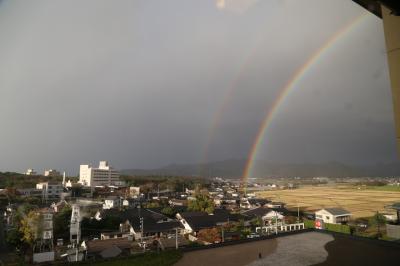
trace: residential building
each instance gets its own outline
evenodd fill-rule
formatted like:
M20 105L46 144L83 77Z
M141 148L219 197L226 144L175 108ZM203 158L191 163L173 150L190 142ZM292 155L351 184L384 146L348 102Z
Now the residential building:
M344 224L348 222L350 220L351 214L350 212L344 209L340 208L325 208L315 212L315 219L318 220L323 221L323 223L338 224Z
M186 206L188 205L188 201L187 200L177 199L170 199L169 201L169 205L172 206Z
M104 259L111 258L124 255L127 256L131 255L132 245L132 241L127 238L112 238L114 239L98 240L83 241L82 246L86 251L86 260L95 259Z
M28 168L25 174L28 175L37 175L37 172L33 169L29 168L29 170Z
M112 232L102 232L100 238L102 240L112 239L119 238L128 238L132 237L129 231L127 232L116 231Z
M245 209L251 209L253 208L265 206L265 205L270 203L270 201L265 199L247 198L242 198L240 202L240 208Z
M50 205L50 208L56 213L62 210L68 206L70 206L70 205L67 201L63 200L58 201L60 202L55 203L55 202Z
M17 191L21 196L26 197L42 197L43 195L43 193L41 189L31 188L26 188L22 189L17 189Z
M143 238L153 238L166 237L175 235L177 229L180 235L182 226L177 220L168 218L168 217L158 212L148 209L137 208L125 209L127 210L120 211L116 209L109 209L101 211L96 213L95 219L100 220L108 216L119 217L122 221L120 231L121 233L125 233L129 232L132 236L133 234L135 240Z
M209 214L205 212L188 212L176 213L176 217L184 227L184 233L190 233L196 235L202 229L208 229L220 226L230 222L237 221L241 218L237 215L233 215L229 213L229 211L221 209L216 209L213 214Z
M135 198L139 197L140 195L140 187L135 187L131 186L130 188L129 186L129 196Z
M141 198L127 198L122 201L122 206L124 207L135 208L141 205L141 203L145 200Z
M122 199L114 196L115 197L109 197L104 200L103 209L108 209L117 208L121 206L121 203Z
M269 208L275 209L280 208L285 208L285 205L287 205L283 202L270 202L265 205L265 206Z
M50 210L44 209L40 211L39 221L37 225L32 225L31 228L35 233L34 235L33 254L33 262L35 263L50 262L55 260L55 254L53 244L53 214Z
M50 170L45 170L44 172L44 176L49 177L59 177L61 176L60 172L57 172L59 171L52 169L48 169Z
M64 187L67 188L72 188L73 184L71 180L67 180L69 181L65 182Z
M283 222L284 218L283 211L274 210L269 208L262 207L258 207L253 209L242 212L242 214L251 218L258 218L262 219L263 223L261 226L272 224L276 221L279 222Z
M54 182L42 182L36 184L36 189L41 190L42 190L42 195L45 199L54 198L59 198L61 195L63 191L63 188L62 183Z
M105 186L117 186L121 184L119 179L120 173L109 165L107 161L100 161L98 168L95 168L90 165L80 165L79 183L80 183L84 186L88 187Z

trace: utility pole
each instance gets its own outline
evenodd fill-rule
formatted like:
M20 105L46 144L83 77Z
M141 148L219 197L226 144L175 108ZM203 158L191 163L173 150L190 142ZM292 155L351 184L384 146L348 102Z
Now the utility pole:
M301 222L300 221L299 214L299 203L297 200L297 223Z
M175 235L175 241L176 249L180 248L179 247L178 242L178 228L175 228L175 232L176 230Z
M76 263L78 260L79 249L79 245L81 234L80 223L81 219L80 212L80 207L77 203L72 205L72 210L70 228L70 241L73 245L74 248L76 248L75 254L76 258Z
M141 235L141 242L143 246L143 250L145 253L145 244L143 240L144 228L144 221L143 217L140 217L140 221Z

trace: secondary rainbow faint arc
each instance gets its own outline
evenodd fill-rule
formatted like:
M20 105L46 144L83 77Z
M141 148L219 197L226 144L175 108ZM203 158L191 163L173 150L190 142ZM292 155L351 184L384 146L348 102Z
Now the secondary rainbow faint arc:
M206 143L203 149L200 166L199 173L203 172L202 171L202 164L207 163L207 158L209 151L210 146L225 111L231 103L233 98L234 92L243 76L256 54L258 47L262 42L263 38L258 36L256 41L252 48L245 54L243 61L237 71L232 80L229 84L228 88L225 93L222 103L218 109L213 118L211 125L208 130L207 138Z
M265 134L271 125L275 116L281 105L291 92L301 80L307 72L323 55L325 53L332 47L343 37L354 28L362 21L371 15L367 12L365 12L347 24L337 32L322 45L294 74L291 78L281 90L277 98L262 121L250 150L248 158L241 181L241 185L245 188L247 179L252 173L256 157L265 138Z

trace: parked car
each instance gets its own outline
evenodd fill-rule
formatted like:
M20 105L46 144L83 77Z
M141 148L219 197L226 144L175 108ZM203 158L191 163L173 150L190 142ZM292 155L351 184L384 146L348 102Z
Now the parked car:
M247 238L252 239L252 238L256 238L260 237L260 235L255 233L250 233L252 234L247 235Z
M362 223L358 223L357 226L362 228L366 228L369 226L366 224Z

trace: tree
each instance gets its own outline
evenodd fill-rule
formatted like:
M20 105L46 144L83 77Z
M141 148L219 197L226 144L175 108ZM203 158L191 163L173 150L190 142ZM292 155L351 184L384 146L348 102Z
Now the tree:
M13 228L7 232L6 238L6 242L10 245L15 247L18 248L20 247L22 243L21 238L22 240L22 234L17 228Z
M253 227L258 227L263 226L263 221L261 217L257 217L253 218L250 222Z
M70 206L67 205L57 213L54 216L54 235L56 239L59 238L68 238L69 234L69 226L71 218L72 210Z
M251 229L245 226L245 224L244 219L240 219L238 223L237 222L233 228L234 231L239 232L240 232L242 239L251 233Z
M188 210L195 211L201 211L209 213L209 214L214 212L214 203L212 199L208 198L209 197L203 194L200 194L195 197L195 200L190 200L188 203Z
M173 216L174 214L174 209L172 207L168 206L164 207L161 211L162 213L168 216Z
M21 220L21 224L19 230L22 235L22 241L30 246L32 245L37 236L39 232L39 223L40 213L39 213L35 211L31 211Z
M372 227L373 226L377 227L377 236L378 238L382 236L381 230L381 226L385 225L386 224L386 220L385 216L384 216L378 212L376 212L376 214L370 218L369 223Z
M18 192L16 188L12 187L6 187L5 190L5 194L9 199L13 199L17 197L18 196Z
M144 204L144 208L150 208L148 209L155 208L159 208L160 206L159 202L153 201L151 202L149 202Z
M220 233L217 228L213 228L209 229L203 229L199 231L198 235L197 235L200 240L210 243L216 243L221 242L221 237Z

